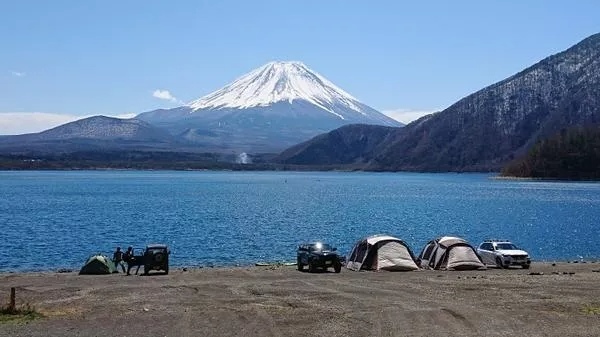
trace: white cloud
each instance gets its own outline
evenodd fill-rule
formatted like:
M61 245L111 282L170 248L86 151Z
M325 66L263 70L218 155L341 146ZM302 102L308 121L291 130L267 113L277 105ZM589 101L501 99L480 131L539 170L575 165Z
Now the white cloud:
M15 71L11 71L11 74L16 77L24 77L26 74L27 73Z
M82 116L66 114L35 112L0 112L0 135L14 135L28 133L34 133L43 131L60 125L84 118L91 117L91 115ZM137 114L131 113L126 113L124 114L108 116L111 117L121 118L125 119L134 117Z
M432 110L422 109L404 109L400 108L402 109L384 110L381 112L389 117L401 122L407 124L419 118L441 110L441 109Z
M153 97L164 100L167 100L171 102L178 103L180 102L177 98L172 95L169 90L166 90L156 89L152 94Z
M137 113L123 113L123 114L107 116L110 117L111 117L123 119L128 119L133 118L139 114Z

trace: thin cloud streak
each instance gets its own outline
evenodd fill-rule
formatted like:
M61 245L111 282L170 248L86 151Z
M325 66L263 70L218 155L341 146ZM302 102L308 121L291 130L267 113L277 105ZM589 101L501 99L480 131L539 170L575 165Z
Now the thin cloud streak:
M26 76L26 73L22 72L15 71L11 71L11 74L16 77L22 77Z

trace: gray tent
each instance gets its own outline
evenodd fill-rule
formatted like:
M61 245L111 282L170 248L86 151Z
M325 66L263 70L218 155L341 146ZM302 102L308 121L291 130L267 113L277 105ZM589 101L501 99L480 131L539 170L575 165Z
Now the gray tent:
M473 247L465 240L461 238L445 236L431 241L425 246L419 256L421 268L440 270L464 270L485 269L485 266Z
M403 241L397 238L385 235L376 235L361 239L355 245L347 261L347 268L355 271L364 270L379 270L402 271L409 271L419 269L415 261L414 256L407 244Z

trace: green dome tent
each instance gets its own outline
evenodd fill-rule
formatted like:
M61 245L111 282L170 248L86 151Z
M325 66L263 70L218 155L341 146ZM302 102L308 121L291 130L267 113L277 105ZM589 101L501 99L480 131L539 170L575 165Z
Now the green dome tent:
M89 258L81 269L79 273L81 275L88 275L109 274L118 272L112 260L105 256L98 254L99 255L94 255Z

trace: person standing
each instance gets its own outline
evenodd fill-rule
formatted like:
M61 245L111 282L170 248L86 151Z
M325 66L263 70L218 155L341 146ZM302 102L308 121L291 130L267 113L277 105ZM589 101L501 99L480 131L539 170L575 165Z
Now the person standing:
M115 265L115 267L118 271L119 266L121 266L121 268L124 274L126 272L124 262L124 255L120 247L116 247L116 249L114 253L113 254L113 262Z
M133 266L134 260L134 256L133 247L129 246L123 257L123 259L127 264L127 275L130 275L130 271L132 266Z

